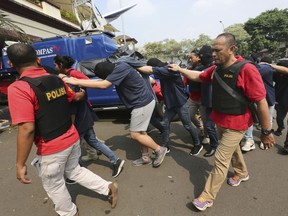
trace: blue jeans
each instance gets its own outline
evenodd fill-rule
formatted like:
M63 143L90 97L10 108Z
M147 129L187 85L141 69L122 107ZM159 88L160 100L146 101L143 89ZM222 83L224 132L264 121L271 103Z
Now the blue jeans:
M248 129L245 134L245 136L244 134L245 139L249 138L253 139L253 123Z
M191 122L191 120L188 106L188 102L183 105L184 106L179 107L175 107L170 109L166 109L164 114L163 121L163 132L162 137L164 146L166 147L170 146L169 145L170 123L175 116L177 113L184 127L190 134L191 135L194 146L201 145L197 130L193 125Z
M95 131L94 130L92 126L91 128L90 128L82 134L79 135L81 136L79 137L84 138L88 145L89 145L97 150L101 152L107 157L108 157L110 161L112 164L116 164L116 162L118 158L112 150L107 146L103 143L100 142L96 137Z
M248 129L245 134L245 136L244 134L245 139L249 138L253 139L253 123ZM269 106L269 116L270 126L272 129L273 118L274 108L274 104L273 106Z
M218 144L218 139L217 135L216 126L214 122L210 119L210 115L212 111L212 108L206 107L205 112L204 128L205 127L210 140L210 146L213 148L217 148Z

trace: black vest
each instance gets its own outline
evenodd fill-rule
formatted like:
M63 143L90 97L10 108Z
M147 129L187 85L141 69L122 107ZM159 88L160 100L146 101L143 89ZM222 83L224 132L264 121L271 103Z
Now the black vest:
M212 98L212 106L214 110L220 113L228 114L233 115L241 115L246 113L246 111L248 103L244 104L239 101L233 97L218 83L217 79L213 78L212 85L213 85ZM218 73L219 76L222 80L239 94L244 96L245 98L243 91L237 87L237 84L238 76L242 68L248 61L240 61L242 62L237 62L228 67L224 69L220 68L222 67L217 67L214 71L214 73Z
M38 99L39 107L35 117L35 134L43 138L45 142L46 142L62 135L71 127L72 123L70 109L70 103L68 102L66 90L63 82L58 76L54 75L48 75L35 78L23 77L22 76L21 80L26 81L31 87L34 91Z

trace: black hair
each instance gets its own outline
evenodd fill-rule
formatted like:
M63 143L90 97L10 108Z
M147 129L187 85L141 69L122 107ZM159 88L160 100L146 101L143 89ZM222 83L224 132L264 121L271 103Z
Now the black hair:
M46 65L42 65L42 66L49 74L53 74L57 75L60 73L51 67Z
M266 56L266 57L261 58L260 62L265 62L271 64L272 63L272 59L270 57Z
M287 67L288 69L288 59L286 60L287 59L284 60L280 59L278 63L277 64L277 65Z
M94 71L95 75L104 80L106 79L108 75L112 73L115 67L115 64L114 63L106 62L101 62L97 64L96 65Z
M72 57L63 55L56 55L54 58L54 62L59 65L61 64L63 69L67 69L72 67L72 66L75 62L75 61Z
M147 61L147 65L150 66L158 67L162 67L167 65L167 63L165 63L160 60L156 58L151 58Z
M15 67L23 67L28 66L35 63L37 59L37 55L35 49L31 46L27 44L21 43L15 43L17 44L10 45L7 49L7 54L9 59Z
M199 50L199 55L200 61L202 65L206 66L212 63L213 62L212 51L212 50L211 46L205 45Z

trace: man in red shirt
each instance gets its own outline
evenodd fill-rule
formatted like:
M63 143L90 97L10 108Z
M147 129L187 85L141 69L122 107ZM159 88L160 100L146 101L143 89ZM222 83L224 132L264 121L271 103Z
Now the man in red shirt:
M249 100L257 103L259 117L261 122L262 130L261 140L266 147L270 148L276 143L270 129L269 112L266 98L266 93L263 82L259 73L254 65L250 64L246 64L242 69L237 76L236 76L228 70L236 63L244 60L242 57L234 55L236 49L235 36L229 33L224 33L217 36L212 46L213 56L215 64L203 72L189 70L180 68L178 65L174 64L169 67L172 71L177 71L188 78L200 82L212 82L213 89L212 96L212 109L211 118L217 126L219 141L219 145L215 154L215 165L207 180L204 190L199 197L193 200L192 202L196 208L202 211L212 206L218 192L226 177L231 161L234 171L234 175L228 179L227 183L232 186L238 186L243 181L247 181L249 178L248 171L239 144L245 132L252 123L252 118L250 110L247 106L239 104L239 102L225 91L217 80L212 78L217 73L224 82L232 87L234 91L242 92L246 97Z
M36 55L36 51L30 46L22 43L18 43L8 47L7 52L10 66L16 69L20 75L20 79L9 86L8 91L8 96L9 108L13 124L18 125L17 148L17 158L16 162L17 178L22 184L29 184L33 181L26 177L27 173L27 168L26 163L34 141L37 148L37 156L32 162L36 169L37 173L41 179L43 187L53 202L58 215L73 216L78 214L76 205L71 201L71 197L65 185L64 175L70 179L75 181L83 186L96 192L108 196L112 202L112 208L116 207L117 197L117 184L106 181L97 175L85 168L79 166L78 161L81 153L80 148L79 136L71 120L70 109L69 103L73 100L75 94L60 78L55 75L50 75L40 66L40 61Z

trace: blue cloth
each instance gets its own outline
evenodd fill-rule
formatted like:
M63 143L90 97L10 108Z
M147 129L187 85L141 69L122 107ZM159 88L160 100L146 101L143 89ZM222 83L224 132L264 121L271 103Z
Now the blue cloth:
M145 81L142 77L139 72L138 72L132 67L126 63L122 62L118 62L120 63L116 63L115 67L112 73L107 76L106 80L114 84L116 87L117 92L121 100L125 106L129 109L139 108L145 106L151 102L154 98L149 89Z
M112 164L116 164L118 158L112 150L107 146L103 143L98 140L97 138L94 130L92 126L91 128L87 129L83 134L79 134L81 138L84 138L88 145L89 145L95 149L103 153L109 159Z
M266 90L266 99L269 106L273 106L274 105L276 100L275 95L275 90L273 81L273 77L274 73L276 73L272 68L271 66L263 64L258 64L256 66L260 73Z
M169 139L170 127L170 123L177 113L184 127L190 134L191 135L194 146L201 145L200 140L198 136L198 133L195 127L191 122L191 121L188 105L188 100L185 104L179 107L175 107L171 109L166 109L164 114L163 121L162 126L163 124L163 131L162 135L163 141L163 146L168 147L169 145Z
M212 108L206 107L205 112L206 117L205 115L204 127L205 127L210 140L210 145L211 147L216 149L218 146L218 139L217 134L216 127L215 123L211 120L210 115L212 111Z
M187 101L187 95L185 89L184 83L180 74L179 73L171 72L168 70L168 66L163 66L165 67L153 67L153 73L155 78L160 80L162 95L163 93L164 102L168 110L174 107L180 107L184 105Z
M96 137L96 135L93 127L94 123L94 121L98 119L98 118L93 110L87 100L83 100L82 102L81 100L77 102L73 102L71 105L71 110L72 114L75 114L75 120L74 124L78 132L81 139L84 138L88 145L101 152L108 158L112 164L116 164L116 162L118 158L114 152L107 146L103 143L100 142ZM71 85L69 85L75 92L79 92L79 87Z

